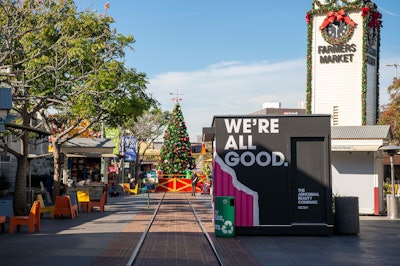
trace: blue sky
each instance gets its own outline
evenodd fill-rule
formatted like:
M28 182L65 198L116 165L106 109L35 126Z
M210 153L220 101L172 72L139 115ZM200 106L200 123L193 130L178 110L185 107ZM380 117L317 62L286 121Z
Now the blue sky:
M105 3L109 2L109 9L105 12L115 19L114 26L119 33L133 35L136 41L133 47L135 51L126 51L126 65L147 74L149 91L160 103L164 110L172 111L175 103L170 93L180 93L182 99L180 103L191 141L195 141L202 132L202 128L211 126L213 115L230 115L245 114L261 109L264 102L280 102L284 108L297 108L299 102L305 99L306 81L306 50L307 38L305 16L306 12L311 9L312 0L271 1L261 0L212 0L195 1L173 0L149 0L145 1L129 0L75 0L79 9L92 8L103 14ZM400 22L400 0L375 0L382 15L380 70L380 103L385 104L388 100L386 89L392 82L394 74L394 67L385 66L389 64L400 64L400 36L398 26Z

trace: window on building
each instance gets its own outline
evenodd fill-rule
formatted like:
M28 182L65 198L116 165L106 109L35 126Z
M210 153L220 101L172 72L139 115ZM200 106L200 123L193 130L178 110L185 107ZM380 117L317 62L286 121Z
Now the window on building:
M338 111L339 107L337 106L333 106L333 125L336 126L339 124L338 119L339 119L338 117L339 109Z

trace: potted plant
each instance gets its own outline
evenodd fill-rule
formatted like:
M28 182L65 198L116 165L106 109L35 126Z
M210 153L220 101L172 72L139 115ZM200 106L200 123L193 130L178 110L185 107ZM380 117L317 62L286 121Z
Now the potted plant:
M1 176L0 177L0 196L4 197L5 196L8 194L8 189L10 188L11 184L5 177Z

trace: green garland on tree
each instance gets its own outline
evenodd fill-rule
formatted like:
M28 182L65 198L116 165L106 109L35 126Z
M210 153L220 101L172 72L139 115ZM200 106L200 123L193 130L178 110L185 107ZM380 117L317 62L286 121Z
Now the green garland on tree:
M167 128L164 134L164 143L161 149L159 167L159 169L163 171L164 174L172 175L177 174L185 174L187 170L191 170L195 168L195 164L191 152L191 146L186 126L179 102L178 104L177 102L170 117Z

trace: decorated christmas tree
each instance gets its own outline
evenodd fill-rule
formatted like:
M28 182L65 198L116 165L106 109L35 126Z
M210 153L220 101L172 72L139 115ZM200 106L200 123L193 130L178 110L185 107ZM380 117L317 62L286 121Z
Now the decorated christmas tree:
M168 124L167 128L164 134L164 142L163 146L161 150L160 157L159 169L163 171L164 174L185 174L187 170L191 170L195 168L194 160L191 155L191 146L186 126L183 115L181 111L181 107L178 102L177 102L171 115Z

